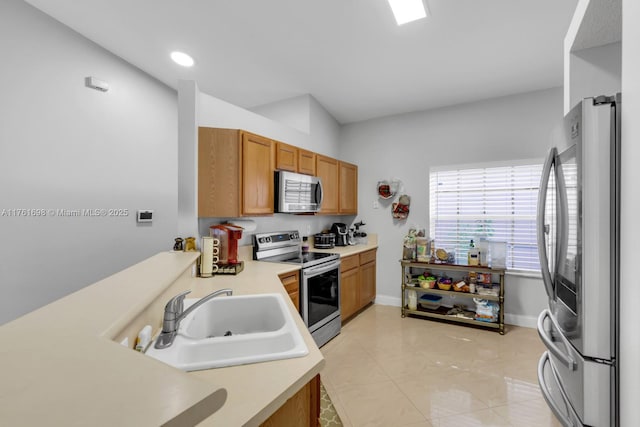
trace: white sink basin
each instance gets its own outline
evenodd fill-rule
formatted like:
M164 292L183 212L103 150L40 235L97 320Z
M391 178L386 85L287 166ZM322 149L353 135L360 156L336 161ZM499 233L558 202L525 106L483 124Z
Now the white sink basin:
M187 316L180 324L177 335L172 345L165 349L156 349L151 344L146 354L170 365L186 371L200 370L305 356L309 351L281 294L260 294L258 295L222 296L211 299ZM185 309L198 299L185 299Z

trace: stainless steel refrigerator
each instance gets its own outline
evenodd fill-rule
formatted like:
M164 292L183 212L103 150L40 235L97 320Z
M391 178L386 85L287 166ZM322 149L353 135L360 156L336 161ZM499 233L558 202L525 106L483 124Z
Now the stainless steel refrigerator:
M544 166L539 193L537 230L539 255L544 285L549 298L549 305L538 317L538 332L547 349L541 357L538 367L538 379L544 398L564 426L617 426L618 414L618 328L620 149L620 94L584 99L565 116L560 137L549 153Z

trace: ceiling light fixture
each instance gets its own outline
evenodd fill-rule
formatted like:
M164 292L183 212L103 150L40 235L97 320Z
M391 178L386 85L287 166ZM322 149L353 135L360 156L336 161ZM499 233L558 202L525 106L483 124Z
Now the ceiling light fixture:
M422 0L388 0L390 6L396 19L397 25L403 25L403 24L427 17L427 10Z
M176 63L182 66L186 67L190 67L194 65L194 61L192 57L185 53L177 51L175 51L170 54L172 60Z

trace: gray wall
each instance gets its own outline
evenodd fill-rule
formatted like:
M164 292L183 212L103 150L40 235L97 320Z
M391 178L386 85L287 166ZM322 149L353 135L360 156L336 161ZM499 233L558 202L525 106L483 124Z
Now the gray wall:
M557 88L450 107L383 118L342 126L340 158L359 164L359 215L367 224L367 229L379 234L377 302L400 305L399 263L403 238L412 224L429 228L429 194L428 179L430 167L437 166L537 158L542 162L550 143L549 136L562 115L562 90ZM505 313L509 322L532 326L536 316L546 306L546 298L541 281L537 278L509 276L507 280ZM379 200L376 191L377 181L396 177L402 180L407 194L411 196L410 215L406 221L393 220L390 211L390 202ZM379 201L379 209L373 207L375 201Z
M0 73L0 209L81 209L85 208L128 209L130 215L122 217L63 217L59 216L29 217L0 216L0 235L3 240L0 253L0 324L8 321L98 280L163 250L170 249L177 223L177 97L174 91L20 0L3 0L0 4L0 51L3 55ZM151 226L137 226L135 219L135 209L154 209L156 218ZM83 87L85 76L94 76L109 83L112 89L105 93Z

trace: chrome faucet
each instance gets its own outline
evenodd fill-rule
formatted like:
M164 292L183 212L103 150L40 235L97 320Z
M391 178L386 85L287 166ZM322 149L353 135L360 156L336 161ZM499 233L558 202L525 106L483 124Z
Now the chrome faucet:
M206 302L215 297L224 294L231 297L233 290L227 288L216 291L202 298L189 307L185 312L184 307L184 297L192 291L186 291L179 294L170 299L166 305L164 311L163 326L162 331L158 337L154 346L157 349L163 349L171 346L175 338L180 323L187 315Z

